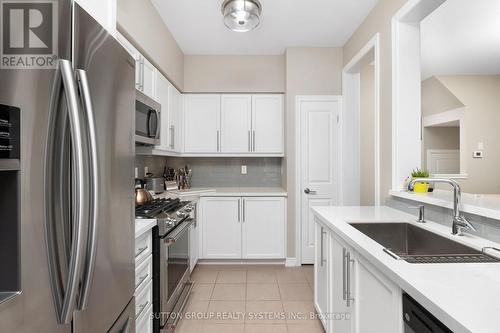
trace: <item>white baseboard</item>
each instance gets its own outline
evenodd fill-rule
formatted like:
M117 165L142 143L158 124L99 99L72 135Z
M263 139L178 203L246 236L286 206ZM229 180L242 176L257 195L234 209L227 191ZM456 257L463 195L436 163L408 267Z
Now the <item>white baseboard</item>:
M288 267L292 267L299 266L301 265L297 263L297 258L295 257L287 257L285 261L285 266Z

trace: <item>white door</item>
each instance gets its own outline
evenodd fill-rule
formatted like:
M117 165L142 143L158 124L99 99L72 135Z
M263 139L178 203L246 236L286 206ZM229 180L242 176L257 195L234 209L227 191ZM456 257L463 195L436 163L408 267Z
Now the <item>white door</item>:
M160 127L161 133L161 141L160 145L156 146L156 149L165 150L169 150L170 142L169 128L170 112L170 101L169 94L170 82L162 75L158 72L156 86L156 91L157 101L161 106L161 112L160 119L161 123Z
M200 94L188 94L184 96L184 144L186 153L215 153L219 151L220 137L220 95Z
M331 271L330 264L331 266L330 253L330 233L327 228L317 222L315 229L315 239L317 244L314 267L315 272L314 293L314 300L316 311L321 315L325 315L320 318L326 332L330 332L330 321L327 316L330 312L330 303L332 299L331 286Z
M143 57L142 56L141 62L142 60L142 90L144 94L154 99L156 98L155 94L156 76L156 69L148 60Z
M221 95L221 142L220 151L224 153L246 153L250 152L251 118L252 99L250 95Z
M253 129L252 134L252 151L257 153L268 154L279 154L284 152L284 118L283 95L262 94L264 95L252 95L252 125Z
M241 259L241 197L209 197L201 199L202 233L202 237L203 259Z
M310 207L317 206L330 206L338 203L338 135L338 117L340 109L340 98L326 96L319 99L308 98L301 100L298 104L300 120L300 138L299 142L300 158L300 177L299 190L301 194L301 255L303 264L312 264L314 260L315 232L313 215Z
M183 118L183 95L172 85L170 85L169 90L170 101L169 114L169 126L168 130L170 141L170 150L177 152L182 152L183 142L183 128L182 124Z
M281 197L242 197L242 255L244 259L285 259L285 199Z

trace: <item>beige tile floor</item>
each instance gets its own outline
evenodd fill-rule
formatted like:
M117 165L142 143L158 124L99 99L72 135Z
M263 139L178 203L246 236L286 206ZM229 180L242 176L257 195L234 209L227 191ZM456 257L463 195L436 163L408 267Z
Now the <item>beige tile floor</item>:
M313 291L314 276L312 266L286 268L282 266L266 265L198 265L192 275L195 285L186 308L186 316L179 325L175 333L299 333L325 333L318 319L314 318Z

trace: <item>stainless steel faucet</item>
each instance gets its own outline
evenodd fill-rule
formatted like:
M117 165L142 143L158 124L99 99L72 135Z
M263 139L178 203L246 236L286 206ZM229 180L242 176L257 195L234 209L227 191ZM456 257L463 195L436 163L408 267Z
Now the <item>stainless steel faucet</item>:
M413 190L415 184L420 182L429 183L445 183L451 185L453 188L454 199L453 204L452 230L452 234L455 235L462 236L462 229L468 229L473 231L477 231L475 227L460 213L461 201L461 189L459 184L454 180L446 178L418 178L411 180L408 184L408 190L411 191Z

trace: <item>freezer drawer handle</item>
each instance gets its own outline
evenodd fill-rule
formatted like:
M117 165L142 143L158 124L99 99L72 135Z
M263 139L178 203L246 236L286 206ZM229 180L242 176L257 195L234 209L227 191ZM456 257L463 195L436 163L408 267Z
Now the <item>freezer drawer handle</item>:
M83 109L86 118L89 144L89 161L87 162L90 167L90 186L91 190L90 199L90 218L88 221L88 235L84 271L84 276L81 294L78 306L79 310L83 310L87 308L94 272L96 259L99 215L99 190L100 184L99 177L98 154L97 136L96 131L93 105L86 71L78 69L76 73Z
M78 94L72 64L69 60L60 59L58 64L52 90L50 105L49 128L46 145L44 169L45 207L45 221L46 244L51 287L58 323L63 324L70 324L76 304L85 259L87 223L90 217L89 201L91 186L89 181L90 177L88 165L90 148L85 124L86 120L79 108ZM66 180L68 175L58 168L66 156L71 156L72 165L72 193L73 201L61 195L63 190L61 185L67 184ZM65 129L66 119L69 119L69 128L71 135L71 155L64 147L64 142L68 136L60 133ZM64 91L67 108L67 118L60 106L62 90ZM69 252L61 256L58 239L64 236L64 251ZM61 268L68 265L67 274L61 274ZM59 230L71 230L71 233L63 232ZM73 214L66 214L69 210ZM63 276L67 277L64 283ZM68 228L69 223L73 224Z
M148 246L144 246L146 247L139 248L137 252L135 254L135 258L139 257L142 253L148 249Z

